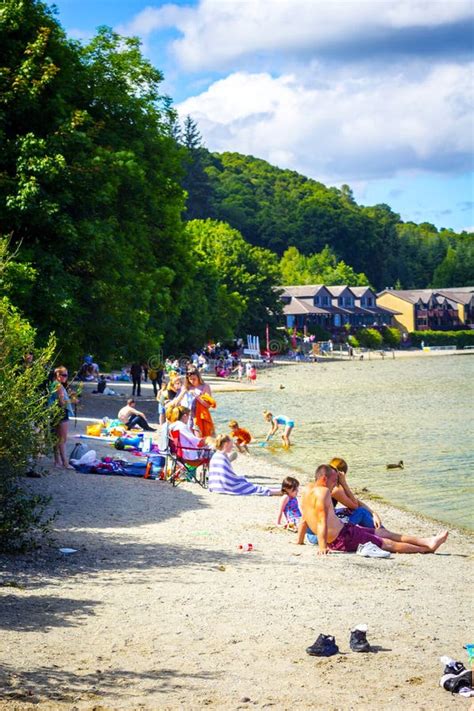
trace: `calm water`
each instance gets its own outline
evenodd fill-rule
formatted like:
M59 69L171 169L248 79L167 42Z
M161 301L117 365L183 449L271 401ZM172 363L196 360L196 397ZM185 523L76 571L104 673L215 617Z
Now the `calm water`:
M286 453L278 443L270 448L252 448L253 472L257 474L259 458L269 459L295 473L302 482L312 477L316 465L339 455L349 462L349 482L358 488L364 486L395 504L474 531L474 498L473 494L474 446L472 407L474 400L474 355L458 356L298 365L278 368L260 375L258 383L264 387L263 392L219 394L215 420L219 430L227 429L227 421L234 417L257 437L268 432L261 413L264 408L292 418L297 423L292 435L293 447ZM386 463L405 462L405 470L386 471Z

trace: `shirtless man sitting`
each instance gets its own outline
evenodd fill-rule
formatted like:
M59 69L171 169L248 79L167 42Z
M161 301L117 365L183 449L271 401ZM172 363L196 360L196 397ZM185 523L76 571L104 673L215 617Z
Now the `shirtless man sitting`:
M382 527L375 529L365 528L349 523L345 524L336 516L331 498L331 492L338 483L338 471L328 465L320 465L317 469L315 475L315 482L311 482L305 489L302 500L302 508L303 520L299 528L297 544L303 544L305 535L309 527L318 537L318 555L327 555L329 551L355 552L360 544L371 542L384 550L394 553L434 553L446 540L448 536L448 531L429 538L402 535L390 532Z

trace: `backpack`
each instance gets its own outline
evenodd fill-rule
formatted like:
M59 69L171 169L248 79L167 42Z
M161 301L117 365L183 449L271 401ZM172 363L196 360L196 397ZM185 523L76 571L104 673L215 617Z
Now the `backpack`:
M89 451L89 447L83 443L76 443L73 448L70 454L69 459L69 463L71 463L71 460L80 460L85 453Z

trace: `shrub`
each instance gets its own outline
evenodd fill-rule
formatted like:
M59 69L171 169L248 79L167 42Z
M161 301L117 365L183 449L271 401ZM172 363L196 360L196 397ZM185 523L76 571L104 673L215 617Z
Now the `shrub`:
M0 550L7 552L25 549L33 544L37 533L47 531L51 520L45 517L45 509L50 499L41 495L33 495L24 485L24 476L36 458L47 450L49 444L50 418L45 383L55 343L51 340L45 349L35 349L35 331L4 297L0 301L0 520ZM32 355L31 363L24 357L28 354Z
M433 346L456 345L456 347L461 349L465 346L474 346L474 330L446 331L432 331L428 330L424 331L411 332L409 335L413 346L421 346L422 340L425 346Z
M371 328L360 329L357 333L357 339L362 347L365 347L371 349L377 349L381 348L383 341L382 335L375 329Z
M398 328L386 326L382 330L383 341L388 347L393 348L398 348L400 344L401 340L401 334Z
M358 348L360 345L360 344L357 338L353 335L349 335L347 339L347 343L354 348Z

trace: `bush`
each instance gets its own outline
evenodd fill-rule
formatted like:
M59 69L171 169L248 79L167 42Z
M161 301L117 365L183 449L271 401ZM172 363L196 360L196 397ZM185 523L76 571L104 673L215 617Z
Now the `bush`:
M465 346L474 346L474 330L446 331L433 331L428 330L413 332L409 334L412 345L420 347L423 340L425 346L433 346L456 345L457 348L461 349Z
M347 339L347 343L354 348L358 348L360 345L360 344L357 338L353 335L349 335Z
M52 356L54 344L52 340L45 349L35 349L35 331L19 314L4 296L0 301L0 526L0 551L11 552L24 549L34 544L36 533L48 531L51 519L45 518L45 510L50 498L32 494L24 486L23 478L35 459L49 448L50 410L47 406L45 382ZM32 355L31 363L24 357L28 354Z
M380 349L382 345L383 341L382 335L375 329L369 328L365 328L357 331L357 339L362 347L365 347L371 349Z
M389 347L395 349L399 347L401 340L401 334L398 328L385 326L382 330L382 334L384 343Z

